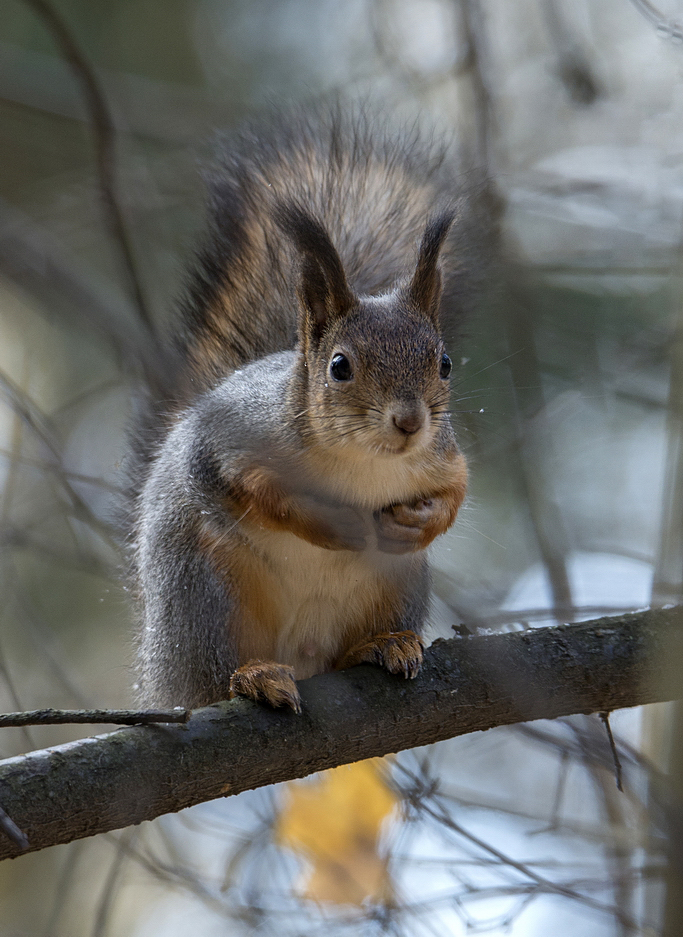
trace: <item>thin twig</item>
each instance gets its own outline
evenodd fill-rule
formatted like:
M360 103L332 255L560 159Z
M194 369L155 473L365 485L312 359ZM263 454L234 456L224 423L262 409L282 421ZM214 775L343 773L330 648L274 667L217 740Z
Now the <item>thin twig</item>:
M488 52L485 33L484 15L479 0L465 0L459 5L468 49L467 61L474 100L475 134L475 147L474 156L476 165L485 169L491 179L494 174L494 140L497 129L497 123L492 90L490 84L490 70L487 66Z
M0 714L0 728L15 727L30 725L94 724L144 725L155 723L186 723L192 714L190 710L176 708L169 710L67 710L50 709Z
M55 41L81 87L93 130L99 183L108 227L119 249L133 293L139 316L149 334L154 336L154 326L144 296L133 252L116 191L115 172L115 127L104 95L94 72L63 20L47 0L24 0L42 20Z
M452 818L439 793L432 793L430 798L434 806L430 806L426 797L421 797L419 801L419 810L439 822L444 826L468 840L476 846L499 860L505 865L516 870L527 877L543 891L556 894L577 900L594 909L613 914L617 920L633 924L632 920L618 909L564 885L553 881L537 872L527 864L517 860L478 837ZM418 797L421 792L421 780L407 768L399 763L398 767L409 780L418 784ZM400 791L405 797L410 797L410 791L398 785Z
M18 708L22 708L22 702L11 673L7 664L2 646L0 644L0 677L4 681L13 705ZM22 735L29 750L34 748L35 745L32 734L28 728L23 727Z
M21 455L16 456L8 450L0 446L0 457L15 461L27 466L34 467L49 472L59 472L70 481L74 481L96 487L118 496L124 495L124 489L103 479L80 473L64 470L53 463L43 460ZM616 609L606 607L605 612L622 611L621 607Z
M622 793L624 790L622 780L622 766L619 758L617 749L611 728L609 717L609 712L600 712L599 715L605 727L607 734L614 762L617 789Z
M101 520L73 487L62 467L62 456L59 445L45 416L35 403L31 400L24 390L12 381L4 372L0 371L0 395L47 448L55 461L55 472L60 485L71 501L74 514L78 519L86 523L98 533L114 550L119 546L112 535L111 525Z
M668 38L672 40L679 41L683 38L683 26L675 19L668 18L648 0L631 0L632 5L656 28L661 36Z
M56 881L50 912L46 919L43 929L37 937L53 937L58 932L58 927L62 913L72 899L72 892L81 880L78 874L77 866L84 852L85 841L81 840L70 843L64 855L60 872Z
M543 10L549 34L557 55L557 73L574 103L585 106L593 104L600 94L600 87L594 75L585 49L574 33L569 24L565 6L556 0L545 0Z
M117 841L116 852L104 883L100 900L95 916L91 933L91 937L103 937L107 931L116 895L120 884L121 874L126 862L130 860L130 854L126 847L132 846L139 833L138 828L128 828Z
M0 273L39 299L41 311L82 324L101 332L112 345L126 369L139 364L150 387L162 395L168 384L168 369L157 345L138 316L131 320L128 306L110 286L100 281L78 261L65 250L63 245L22 211L0 198Z
M30 843L27 837L0 805L0 829L22 850L26 850L30 847Z

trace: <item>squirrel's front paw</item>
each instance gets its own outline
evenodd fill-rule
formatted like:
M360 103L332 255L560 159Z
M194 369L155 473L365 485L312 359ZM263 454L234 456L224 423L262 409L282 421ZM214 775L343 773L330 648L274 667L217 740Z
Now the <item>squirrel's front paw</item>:
M238 695L244 696L258 702L264 702L275 708L287 706L297 713L301 713L301 703L298 689L294 679L294 671L291 666L269 661L251 660L233 673L230 680L229 697L231 699Z
M369 663L381 666L393 674L403 674L404 677L412 679L416 677L421 668L423 657L423 643L413 631L407 631L377 634L356 645L346 652L337 665L337 669L343 669L364 663Z
M375 512L374 516L379 548L381 552L396 554L412 552L426 548L436 536L449 526L445 519L446 505L442 498L421 499L411 504L402 503L391 505Z

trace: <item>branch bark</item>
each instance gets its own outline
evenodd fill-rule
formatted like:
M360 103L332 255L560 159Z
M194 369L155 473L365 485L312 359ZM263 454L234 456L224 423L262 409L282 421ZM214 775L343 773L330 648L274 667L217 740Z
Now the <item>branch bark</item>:
M36 725L97 724L142 725L156 723L186 723L192 712L179 707L172 710L66 710L48 709L0 714L0 728Z
M127 728L0 762L0 805L28 839L30 851L142 822L207 800L298 777L335 766L505 724L582 713L601 712L680 697L682 682L679 665L683 648L683 607L648 611L574 625L438 641L427 651L422 672L415 681L406 681L369 666L314 677L300 683L304 714L269 710L241 698L197 710L187 724ZM0 858L14 857L26 850L0 833Z

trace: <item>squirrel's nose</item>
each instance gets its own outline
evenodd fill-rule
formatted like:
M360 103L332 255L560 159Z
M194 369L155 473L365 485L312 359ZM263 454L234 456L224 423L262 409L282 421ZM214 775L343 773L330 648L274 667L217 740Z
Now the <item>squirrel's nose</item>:
M411 407L409 408L403 408L394 412L392 419L393 423L399 431L407 436L412 435L419 431L424 423L424 415L421 408L417 407Z

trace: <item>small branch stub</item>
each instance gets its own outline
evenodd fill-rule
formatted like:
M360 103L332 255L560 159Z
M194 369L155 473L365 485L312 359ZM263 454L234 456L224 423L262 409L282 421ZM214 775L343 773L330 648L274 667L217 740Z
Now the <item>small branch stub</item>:
M22 831L9 816L4 809L0 805L0 828L12 842L14 842L21 852L26 851L30 846L29 840Z
M614 763L616 785L618 790L623 793L624 791L622 779L622 766L619 757L609 718L610 712L600 712L599 715L605 727L607 734Z

